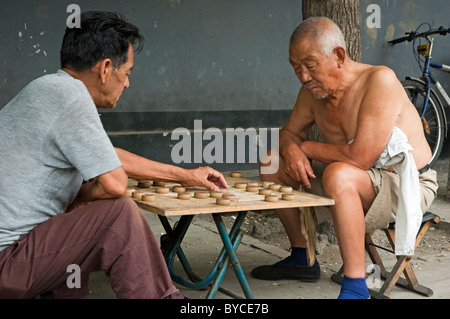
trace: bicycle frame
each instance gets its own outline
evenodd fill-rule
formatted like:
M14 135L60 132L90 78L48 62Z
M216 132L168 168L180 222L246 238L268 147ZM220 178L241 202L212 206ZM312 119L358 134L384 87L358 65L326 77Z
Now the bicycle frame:
M429 76L433 85L437 88L440 93L444 98L447 104L450 108L450 98L446 92L443 88L439 81L435 78L430 69L429 68L427 73ZM450 73L450 66L444 64L440 64L431 62L429 64L430 67L435 68L441 71L445 72Z
M434 75L431 69L436 69L445 72L450 73L450 66L431 62L434 38L430 36L437 34L444 36L450 33L450 29L447 29L442 26L436 29L431 29L430 23L422 23L415 31L407 32L404 37L398 38L387 42L393 45L404 42L413 42L413 49L417 49L417 53L414 54L421 70L421 78L407 76L402 83L409 97L419 113L428 144L429 144L433 154L429 165L433 165L439 157L443 146L443 142L447 136L448 130L446 115L445 104L450 107L450 98ZM415 47L416 44L415 39L423 38L429 43ZM428 25L428 31L418 33L422 25ZM425 60L420 57L421 56L425 57ZM445 103L440 100L445 99ZM429 123L433 123L431 128Z
M437 79L433 74L430 68L434 68L444 72L450 73L450 66L444 64L440 64L431 62L431 56L433 47L434 39L427 36L426 38L429 43L429 52L423 56L425 56L425 67L422 74L422 78L426 84L427 92L424 103L424 107L422 111L421 117L423 117L426 111L431 90L431 83L435 86L444 99L448 106L450 107L450 98L440 83Z

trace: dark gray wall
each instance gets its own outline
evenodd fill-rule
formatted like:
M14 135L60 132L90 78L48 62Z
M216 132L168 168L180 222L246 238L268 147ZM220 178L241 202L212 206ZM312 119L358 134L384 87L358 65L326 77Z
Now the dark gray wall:
M91 1L81 0L75 2L84 10L103 10L118 11L126 15L130 21L139 26L146 39L144 51L137 57L131 80L131 87L123 95L120 108L116 112L179 112L225 110L276 110L289 108L292 104L292 98L297 84L287 62L288 39L292 30L301 19L301 3L297 0L283 0L281 6L278 0L250 1L231 0L221 1L202 0L128 1ZM0 1L0 30L1 88L0 105L4 105L22 87L37 76L54 71L58 68L58 54L66 20L69 15L66 11L67 5L75 1L48 0L30 1Z
M33 0L0 0L0 109L23 87L36 77L56 71L59 67L59 50L67 18L70 14L65 11L71 2L80 5L82 11L93 10L119 11L128 17L129 21L139 26L147 40L143 52L136 56L130 88L124 92L118 107L111 111L102 111L102 120L115 145L163 162L171 162L170 151L175 142L170 139L172 130L178 127L193 128L195 118L203 120L203 128L280 127L287 119L298 92L299 84L288 62L288 40L292 31L301 20L301 0L131 0L127 2L113 0L91 1ZM363 52L363 61L372 64L384 64L393 68L400 78L410 74L417 74L418 69L412 56L411 45L400 45L391 49L385 42L413 29L423 22L449 27L449 0L411 1L361 0L361 17ZM381 11L381 29L370 29L366 27L367 7L371 3L379 4ZM448 38L436 39L435 59L450 64ZM449 76L439 76L446 89L450 88ZM232 169L235 165L215 164L218 169ZM254 168L255 164L249 163L245 168Z

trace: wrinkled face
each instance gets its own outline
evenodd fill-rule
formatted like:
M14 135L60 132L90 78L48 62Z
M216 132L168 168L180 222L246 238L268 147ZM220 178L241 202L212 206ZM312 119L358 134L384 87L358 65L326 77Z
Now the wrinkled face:
M111 65L111 72L104 85L103 89L103 95L102 108L113 108L116 106L119 99L122 94L124 89L130 87L129 77L134 64L134 51L131 45L130 45L128 53L128 58L125 63L121 65L119 69L114 69Z
M333 92L337 84L333 76L336 70L337 66L333 55L329 57L320 52L308 39L302 39L289 49L289 60L298 78L304 87L308 90L318 99L323 99Z

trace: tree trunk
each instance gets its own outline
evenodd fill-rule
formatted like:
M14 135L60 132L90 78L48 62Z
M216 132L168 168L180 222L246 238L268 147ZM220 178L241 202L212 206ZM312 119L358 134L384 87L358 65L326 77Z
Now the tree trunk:
M341 29L346 40L348 55L355 61L360 62L361 60L360 20L360 11L359 0L302 0L302 14L304 20L311 17L320 16L328 17L336 23Z

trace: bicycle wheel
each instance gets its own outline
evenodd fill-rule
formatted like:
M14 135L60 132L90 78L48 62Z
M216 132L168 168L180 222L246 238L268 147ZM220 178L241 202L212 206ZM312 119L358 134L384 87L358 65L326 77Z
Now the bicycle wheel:
M425 136L432 152L432 156L429 165L433 166L440 156L443 147L445 126L442 106L441 102L432 89L430 95L428 102L427 108L424 115L422 117L422 122ZM426 87L421 81L411 80L408 79L401 82L402 84L408 95L408 96L413 103L420 116L423 112L423 110L426 93Z

